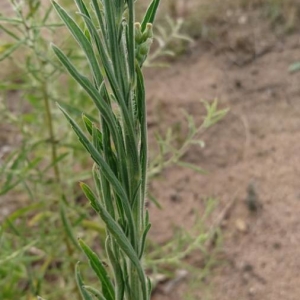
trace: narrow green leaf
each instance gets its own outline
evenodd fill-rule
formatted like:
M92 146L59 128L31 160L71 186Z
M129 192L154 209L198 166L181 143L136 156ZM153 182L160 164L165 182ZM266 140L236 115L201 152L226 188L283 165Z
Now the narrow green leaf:
M193 164L180 161L178 161L177 164L178 165L185 168L188 168L201 174L207 174L209 173L205 170Z
M141 283L144 298L147 299L147 289L145 281L145 276L143 271L138 257L132 246L125 235L123 231L120 227L118 223L113 220L113 219L105 209L102 205L99 205L99 213L102 219L105 223L109 231L117 242L120 247L132 262L136 269ZM84 192L87 197L95 197L90 189L87 185L82 183L81 186Z
M290 68L288 69L290 73L294 73L300 71L300 62L296 62L292 64L288 67Z
M100 1L96 0L92 0L92 7L96 16L100 29L102 36L106 37L107 35L107 33L104 19L103 14L103 5L102 0L99 4L98 2ZM100 3L101 7L99 5Z
M65 102L59 101L57 101L60 106L71 113L75 116L82 117L82 113L83 114L82 110L77 108L72 105L69 104ZM84 113L85 116L90 119L91 122L98 122L98 119L91 115L86 113ZM74 96L76 95L70 95L70 97Z
M0 226L0 248L2 245L2 241L4 230L2 226Z
M90 202L90 204L95 211L96 212L99 214L100 212L99 205L101 205L100 201L98 201L98 200L91 190L92 189L86 188L85 192L84 190L85 195ZM81 189L83 190L83 186L85 186L86 185L82 182L80 182Z
M96 28L95 27L91 20L86 16L85 15L81 15L85 21L90 33L93 38L100 56L105 72L111 87L115 95L116 99L119 103L125 103L124 95L121 92L118 80L114 71L109 54L107 52L107 48L105 42L101 40Z
M102 144L102 135L98 128L93 124L92 129L92 141L94 146L98 152L102 154L103 147ZM112 171L114 174L113 170Z
M115 219L115 215L113 201L112 197L109 183L107 180L99 170L97 165L94 165L93 170L93 177L96 188L97 189L98 201L102 203L106 208L108 212L109 212L113 219ZM98 211L98 203L96 207L97 209L97 213Z
M80 74L65 55L61 50L54 45L51 45L54 51L58 58L72 76L85 90L90 96L101 113L101 114L109 128L111 134L117 151L118 157L118 162L120 169L120 173L124 176L126 171L125 158L124 160L125 148L123 142L122 136L122 132L118 130L119 126L117 120L113 114L112 110L105 101L104 102L99 93L86 77Z
M109 258L109 259L114 271L115 291L115 300L124 300L125 282L128 279L125 276L124 272L126 272L126 269L122 267L121 263L122 259L119 252L119 247L118 249L116 243L109 235L106 241L106 252Z
M130 177L135 179L136 175L133 171L139 171L139 168L136 137L134 130L132 117L126 105L124 96L121 92L119 84L115 75L108 57L104 50L100 47L98 48L100 56L106 72L107 77L115 96L116 100L120 106L122 111L124 122L124 126L126 146L129 153L129 157L132 161L131 160L130 168L128 168L128 172L131 172ZM83 16L85 18L86 22L92 33L92 35L97 41L99 38L97 32L91 20ZM97 44L101 43L101 41L98 41Z
M79 261L76 265L75 270L75 274L77 285L84 300L93 300L93 299L86 289L84 287L84 283L81 276L79 268L79 263L80 265Z
M89 262L92 268L99 279L101 283L103 296L108 300L113 300L115 299L113 286L110 279L108 274L101 261L95 253L80 239L79 242L80 246L89 260Z
M49 18L53 9L53 6L50 5L46 11L44 15L41 23L45 25Z
M107 300L108 299L104 297L99 291L94 288L90 286L84 286L82 287L97 299L103 300Z
M151 227L151 226L150 222L147 226L146 224L146 227L143 233L141 241L141 247L139 257L141 259L143 255L145 247L146 239L148 233Z
M97 60L92 46L88 39L77 24L76 23L69 15L59 4L54 1L52 1L52 3L54 7L64 23L65 23L72 34L78 43L82 48L88 60L96 81L99 86L102 81L103 81L103 78L100 71L99 64Z
M84 122L86 128L90 135L92 135L92 130L93 124L91 120L86 116L84 115L82 115L82 118Z
M63 202L62 204L61 202L60 207L60 214L63 225L64 228L68 238L70 238L69 239L77 249L80 249L78 245L77 241L74 236L73 231L73 229L66 215L66 214Z
M75 121L67 114L68 113L61 108L61 110L69 121L73 129L77 135L80 141L90 154L93 159L98 165L100 167L101 171L111 185L114 190L119 197L122 201L122 206L127 219L128 224L132 243L136 248L137 237L136 239L136 230L134 224L132 213L128 197L121 183L116 176L108 164L100 154L95 147L87 138L82 131Z
M38 209L42 207L43 207L43 203L39 202L35 203L33 203L29 205L22 207L16 210L8 216L2 224L2 227L4 230L9 227L11 223L12 223L19 218L22 217L24 218L24 215L30 212L33 212Z
M85 4L82 0L75 0L77 6L80 12L85 15L89 18L91 18L88 10Z
M112 186L116 192L124 201L128 202L128 198L121 184L115 175L112 171L110 167L107 163L95 148L91 142L89 141L75 121L67 114L67 112L60 107L61 110L70 123L72 127L77 135L80 141L83 145L88 151L93 159L99 166L101 170L108 180L112 185Z
M53 29L54 28L65 27L65 25L62 21L61 23L52 23L41 25L34 25L30 28L35 29L49 28Z
M128 46L127 44L128 58L128 64L130 73L130 77L133 84L135 81L135 42L134 13L134 2L133 0L129 0L127 1L128 5L129 16L128 25L128 36L127 40Z
M14 160L12 162L11 159L8 163L8 165L9 171L5 182L2 187L9 186L11 182L13 179L14 171L16 170L20 170L21 168L20 164L25 161L26 161L26 156L28 151L27 151L23 149L17 153L15 154L17 154ZM13 156L10 158L14 158Z
M151 297L152 289L152 285L151 281L149 277L147 277L148 288L149 298Z
M83 115L82 117L86 128L90 135L93 136L93 129L94 131L95 136L97 143L97 144L100 148L99 150L103 151L103 145L102 147L103 139L102 134L99 129L94 126L93 123L87 116ZM95 145L97 145L94 142L92 143Z
M34 170L39 163L42 159L41 157L37 157L26 166L21 172L17 173L17 174L19 178L15 181L9 184L4 184L4 186L2 190L0 190L0 196L6 194L7 192L15 187L19 184L24 181L24 178L27 172L31 171L29 170Z
M20 40L20 37L18 36L13 32L4 26L0 24L0 29L4 31L7 34L13 38L18 41ZM1 45L0 47L1 49Z
M120 63L119 58L119 49L117 36L117 28L118 24L116 24L116 17L115 4L111 4L111 0L103 0L105 16L106 20L108 41L107 42L109 45L109 49L110 55L114 69L114 70L118 70L118 67ZM122 78L122 75L117 72L115 75L118 83L120 86Z
M149 192L148 191L148 197L149 199L158 209L162 210L163 208L161 204L159 202L154 195Z
M1 265L13 260L14 259L20 256L26 251L33 247L33 246L37 244L37 241L33 241L18 250L15 251L8 256L4 257L5 258L0 259L0 267Z
M0 61L3 61L5 59L18 49L21 45L25 43L25 40L23 39L16 43L7 47L5 47L5 45L0 46Z
M0 22L4 23L15 24L13 25L18 24L23 24L23 20L18 18L10 18L2 16L0 16Z
M127 1L122 0L118 0L115 2L116 4L115 3L116 7L116 16L118 21L120 22L120 20L121 20L123 16L125 3Z
M143 20L141 24L142 32L146 29L147 22L153 24L157 11L160 1L161 0L153 0L149 6L147 10Z
M55 165L56 165L71 153L67 152L65 153L64 153L58 156L55 160L51 161L51 163L43 169L44 174L45 173L49 170Z
M136 63L137 81L137 89L136 93L137 103L137 108L140 125L140 133L141 137L140 150L140 159L142 178L142 199L145 199L146 191L147 180L148 162L148 147L147 118L145 94L144 79L140 67Z

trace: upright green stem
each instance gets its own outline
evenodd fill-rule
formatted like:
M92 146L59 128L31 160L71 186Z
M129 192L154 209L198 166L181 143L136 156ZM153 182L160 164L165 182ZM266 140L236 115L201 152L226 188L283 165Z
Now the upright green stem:
M61 197L61 201L66 198L63 189L61 181L59 166L57 163L58 154L57 156L57 145L55 133L50 102L48 90L48 86L47 82L43 80L41 88L44 102L45 111L47 127L48 128L49 140L51 147L51 152L54 175L55 175L55 181L60 191ZM72 247L68 237L66 233L64 234L63 240L65 244L69 258L73 257L74 251L73 247ZM73 273L76 266L70 260L69 266L70 272ZM77 299L81 299L81 295L76 285L73 290L77 295ZM55 209L57 211L57 204Z
M39 80L40 86L40 90L41 90L44 103L45 113L47 128L49 136L49 140L51 147L51 161L52 161L55 178L56 183L60 184L60 172L58 164L56 163L58 158L57 153L57 149L54 129L51 109L49 95L47 79L48 80L50 79L45 76L46 72L44 68L44 62L40 55L40 51L37 47L37 43L35 39L34 30L28 22L27 18L23 15L23 11L19 13L24 25L24 32L26 36L27 42L27 46L34 52L38 69L38 76L43 76Z
M59 159L58 144L56 140L53 117L51 107L52 96L51 89L51 82L58 69L53 62L48 56L49 43L44 38L44 30L52 28L52 25L47 24L51 9L42 5L43 0L31 1L22 1L10 0L12 6L15 12L15 18L10 19L19 21L13 25L14 29L12 31L8 30L3 30L16 40L18 47L24 46L29 51L25 52L26 62L20 67L24 69L24 74L29 75L29 78L35 80L35 89L38 93L38 99L42 101L43 120L45 120L45 126L40 127L47 131L48 140L50 147L51 156L47 162L51 168L52 173L50 178L54 178L52 187L54 186L53 192L56 199L50 202L45 201L45 204L53 214L57 214L60 203L65 201L66 198L61 179L60 169L58 163ZM71 259L74 254L74 243L72 244L66 229L64 235L58 238L65 243L66 251L69 257L69 266L72 273L74 272L74 265ZM67 221L61 216L61 224L65 225ZM78 298L80 298L80 294L75 285ZM47 172L44 172L47 180ZM4 28L1 24L0 28Z
M47 83L44 80L41 85L43 97L45 110L46 120L49 137L49 141L51 146L51 151L53 167L55 178L56 183L60 184L60 172L58 164L56 163L58 158L57 153L57 143L55 137L53 122L51 109Z
M102 290L97 292L99 299L112 300L150 300L149 282L142 264L142 260L146 237L150 227L148 214L144 214L145 207L144 202L146 186L147 168L147 132L145 96L143 78L141 68L147 56L152 40L152 24L154 20L159 0L152 0L141 24L135 22L135 0L102 0L100 9L98 1L92 0L94 9L89 11L85 0L75 0L89 33L88 36L77 23L57 2L53 1L54 7L84 52L89 63L93 80L83 76L81 72L59 48L53 45L53 49L58 58L72 76L83 88L89 95L98 109L101 117L100 129L85 115L83 119L89 136L87 136L73 118L62 107L61 109L81 142L94 161L96 166L93 173L97 191L96 195L86 183L81 183L82 189L94 209L104 221L107 230L106 249L113 281L111 281L99 258L82 240L78 242L88 258L101 283ZM84 291L85 288L78 279L80 289L85 300L91 299ZM98 21L96 25L92 16L94 12ZM101 76L98 75L101 68Z
M56 185L59 190L60 198L55 199L54 203L50 203L53 210L57 211L60 201L64 201L66 198L63 188L61 180L61 176L59 167L58 163L58 153L56 136L54 128L53 115L51 107L51 102L49 92L49 86L48 82L49 78L45 77L46 71L44 68L44 63L43 59L40 55L39 51L36 47L36 43L32 40L30 35L31 27L25 23L28 34L29 40L32 41L32 46L31 48L34 52L37 60L36 62L38 66L39 74L42 77L39 82L43 100L44 104L44 111L45 115L51 150L51 161L53 169L55 181ZM68 234L65 232L63 239L68 255L71 258L74 254L74 250L69 240ZM75 266L71 260L69 264L70 273L74 272ZM75 294L77 294L77 299L81 299L81 295L76 285L74 289Z

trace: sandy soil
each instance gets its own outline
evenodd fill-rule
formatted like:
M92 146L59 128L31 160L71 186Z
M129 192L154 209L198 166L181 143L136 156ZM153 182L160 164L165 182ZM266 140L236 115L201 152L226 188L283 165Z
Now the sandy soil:
M206 146L205 150L194 147L185 155L185 161L195 164L209 171L207 176L196 174L192 171L174 167L167 170L151 184L151 189L165 208L161 211L151 205L152 226L151 237L157 241L162 242L171 238L174 226L191 226L195 218L193 211L203 211L206 197L215 196L219 202L216 215L236 197L235 205L229 211L221 225L223 232L223 265L213 269L204 283L199 282L199 291L195 299L230 300L252 299L277 300L281 299L294 300L299 299L300 291L299 277L300 267L299 257L300 241L300 188L299 184L300 166L300 101L300 74L289 74L288 69L290 64L300 59L299 35L279 37L254 13L245 24L232 24L214 45L209 45L200 42L184 57L167 69L151 70L147 71L147 82L150 132L176 124L182 117L180 109L184 108L200 122L203 110L198 100L219 98L221 108L230 107L230 112L226 118L203 136ZM156 300L186 300L187 282L183 281L176 284L171 292L163 293L162 284L152 298Z

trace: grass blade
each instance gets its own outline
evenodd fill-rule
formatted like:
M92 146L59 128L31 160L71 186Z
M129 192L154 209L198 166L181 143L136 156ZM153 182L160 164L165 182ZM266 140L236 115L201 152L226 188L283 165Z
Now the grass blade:
M82 287L97 299L103 300L107 300L99 291L92 287L88 286L86 286Z
M118 224L112 218L109 214L103 207L102 205L99 205L99 213L102 219L105 223L109 231L117 242L120 247L132 262L136 268L138 274L141 282L143 293L144 299L148 298L147 297L147 288L145 284L145 276L143 271L138 257L132 246L129 242L123 231ZM92 202L96 201L94 195L86 184L82 183L81 186L83 191L88 199Z
M142 31L143 33L146 28L147 23L149 23L153 24L157 11L160 1L161 0L153 0L148 8L141 24Z
M61 202L60 209L60 214L63 225L64 228L67 236L74 246L78 249L80 249L78 245L77 241L74 236L73 231L72 225L70 223L66 215L66 214L63 202L62 204Z
M198 167L194 164L184 162L180 161L178 161L177 164L178 165L185 168L188 168L200 174L207 174L207 171L199 167Z
M75 271L75 276L77 284L77 285L84 300L93 300L92 296L90 295L84 287L84 284L80 273L79 266L80 263L79 262L76 264Z
M103 80L97 59L96 58L93 48L89 41L78 25L76 23L69 15L59 4L54 1L52 1L52 3L54 7L64 23L65 23L72 34L76 40L83 50L88 60L96 81L99 85Z
M101 169L103 173L112 185L114 189L121 198L128 202L128 199L126 193L123 188L121 184L107 163L95 148L91 142L89 141L75 121L67 114L68 113L61 108L60 108L63 113L67 119L70 123L73 129L78 137L80 141L90 154L94 161L98 164Z
M113 286L107 272L98 256L82 241L84 240L79 240L79 242L80 246L89 260L89 262L92 268L99 279L101 283L103 296L108 300L114 300L115 298L113 287Z
M142 199L144 199L146 194L147 177L148 157L148 149L147 128L145 94L144 79L141 70L137 64L136 68L137 72L137 88L136 92L138 101L137 104L138 117L139 119L141 134L140 132L141 137L140 150L141 177L142 183Z
M123 182L127 182L124 178L126 167L124 158L125 154L125 147L123 143L122 134L120 130L118 130L119 126L117 121L111 109L105 101L101 97L101 95L90 82L86 77L80 74L69 60L64 54L61 50L54 45L51 45L54 51L58 58L61 62L66 68L71 75L85 90L90 96L97 107L108 126L111 134L113 138L118 156L118 160L120 171L123 176Z
M0 62L7 58L9 56L14 52L22 45L25 43L25 40L20 40L20 41L12 45L7 46L9 47L1 46L0 47Z

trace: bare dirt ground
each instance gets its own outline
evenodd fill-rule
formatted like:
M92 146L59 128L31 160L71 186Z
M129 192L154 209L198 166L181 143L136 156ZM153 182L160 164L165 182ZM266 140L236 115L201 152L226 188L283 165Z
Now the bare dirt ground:
M267 23L259 19L254 11L243 24L234 23L221 33L219 41L211 45L199 42L189 53L166 69L152 70L147 71L147 82L150 132L176 124L183 117L179 109L184 108L200 122L203 111L198 100L218 98L221 108L230 107L230 112L225 119L209 131L203 138L206 143L206 149L192 148L185 156L185 161L195 164L209 171L207 176L196 174L192 171L174 167L167 170L151 184L151 189L165 208L161 211L151 206L152 229L151 237L159 242L172 238L172 227L179 226L190 227L195 219L194 210L203 211L206 197L214 195L219 201L216 215L236 197L236 201L221 224L223 231L223 264L213 269L204 282L199 282L199 290L196 299L229 300L260 299L269 300L299 300L300 290L300 263L299 259L300 247L300 141L300 73L290 74L288 68L290 64L300 59L300 42L298 33L288 36L276 36ZM189 279L176 284L171 292L165 293L158 287L153 299L158 300L185 300ZM209 286L209 293L204 286Z

